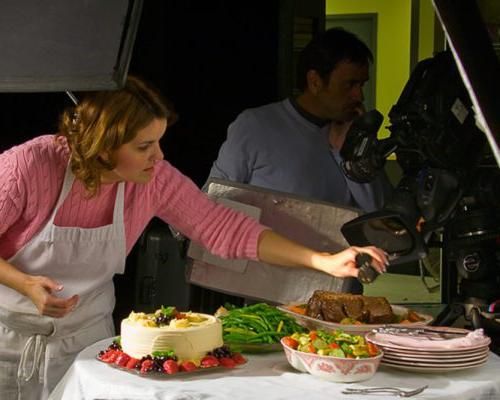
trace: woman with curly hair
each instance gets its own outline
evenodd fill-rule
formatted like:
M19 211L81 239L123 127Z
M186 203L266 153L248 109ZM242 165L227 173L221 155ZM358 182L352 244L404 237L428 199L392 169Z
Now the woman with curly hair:
M373 247L349 248L337 254L319 253L282 237L248 217L212 201L190 180L164 160L159 141L175 115L157 90L141 80L130 76L122 90L88 93L77 106L67 110L61 115L58 135L41 136L0 154L0 336L0 390L3 399L18 398L46 398L80 350L97 341L115 335L111 316L115 302L112 276L123 272L126 256L150 220L157 216L215 254L227 258L248 258L285 266L313 268L339 277L356 276L355 257L360 251L372 255L377 270L384 271L387 259L382 251Z

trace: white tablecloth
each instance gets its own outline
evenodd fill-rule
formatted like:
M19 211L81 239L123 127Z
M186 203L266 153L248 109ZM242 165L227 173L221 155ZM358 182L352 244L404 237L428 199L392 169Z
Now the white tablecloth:
M347 387L394 386L402 388L414 388L429 384L428 389L413 398L417 399L484 400L500 400L500 358L491 352L488 362L480 367L456 372L424 374L397 370L382 365L372 379L358 383L344 384L324 381L307 374L296 371L291 368L282 352L269 354L247 355L248 363L237 368L195 373L188 377L184 375L174 375L159 379L152 379L122 371L96 360L97 353L111 344L111 339L106 339L91 346L81 352L62 380L51 395L49 400L89 400L100 399L141 400L150 399L167 400L235 399L288 400L355 399L378 400L396 398L389 395L345 395L340 392Z

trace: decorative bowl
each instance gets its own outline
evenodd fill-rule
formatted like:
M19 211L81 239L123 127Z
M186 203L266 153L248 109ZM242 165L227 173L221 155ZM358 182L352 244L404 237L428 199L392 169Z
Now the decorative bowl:
M291 366L299 371L308 373L312 375L329 381L346 383L363 381L371 378L377 370L383 356L383 352L374 357L358 359L318 355L314 353L308 353L295 350L284 343L282 338L281 343L285 352L286 357Z

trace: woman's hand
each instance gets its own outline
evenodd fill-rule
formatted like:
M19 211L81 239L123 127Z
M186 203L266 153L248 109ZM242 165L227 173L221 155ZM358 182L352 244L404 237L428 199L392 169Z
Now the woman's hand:
M368 253L372 258L372 266L380 273L385 272L388 264L387 254L380 249L372 246L364 247L357 247L353 246L335 254L325 253L319 253L312 259L313 267L331 275L344 278L347 277L358 277L359 270L356 264L356 256L361 253Z
M29 276L26 283L25 289L25 293L36 306L40 314L56 318L61 318L74 310L80 296L76 295L69 298L62 298L55 296L55 293L62 290L63 286L48 277L40 276Z
M306 267L315 269L337 277L357 277L359 272L356 266L356 256L360 253L368 253L372 258L372 266L380 273L385 272L388 262L387 255L380 249L372 246L364 247L350 247L336 254L324 253L320 253L299 244L284 237L270 230L264 230L259 237L258 248L258 256L260 261L278 265L293 267Z
M32 301L37 308L40 314L52 317L59 318L65 316L74 309L79 299L78 294L68 298L60 298L54 294L62 290L63 286L50 278L43 276L35 276L24 273L8 262L0 257L0 284L5 285L27 297Z

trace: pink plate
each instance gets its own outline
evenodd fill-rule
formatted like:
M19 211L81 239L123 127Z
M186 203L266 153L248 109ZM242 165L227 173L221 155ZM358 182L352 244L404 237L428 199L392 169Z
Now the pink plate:
M475 362L463 363L450 364L442 365L444 364L423 365L416 363L401 363L390 361L381 360L383 365L398 369L416 372L430 373L435 372L449 372L459 370L467 369L477 367L484 365L487 361L488 357L481 360Z
M491 343L491 339L486 336L479 338L474 338L476 344L472 345L465 345L462 343L456 347L452 348L444 346L450 346L461 340L460 338L443 340L422 340L418 342L418 348L415 345L405 344L404 341L408 343L412 342L416 342L419 337L386 334L378 335L374 332L371 332L366 335L366 339L371 342L388 350L405 351L413 353L419 353L423 351L435 354L445 353L448 354L469 352L486 348ZM452 333L460 333L467 334L472 331L457 328L439 327L435 327L435 330ZM442 348L436 346L442 344ZM401 341L401 344L396 342Z
M403 355L418 356L429 357L427 356L442 357L446 357L453 358L457 356L464 356L474 355L478 353L485 352L489 349L487 345L473 349L452 350L446 351L442 351L437 352L432 350L425 350L414 348L396 348L386 345L382 345L384 352L392 354L394 353Z
M488 357L490 352L485 352L479 353L469 357L462 357L458 356L454 358L443 358L439 356L429 357L424 358L418 357L407 356L403 356L396 354L389 354L385 351L383 361L389 361L411 363L441 364L445 365L457 363L472 362L478 361Z
M489 347L484 347L486 348L476 350L472 352L452 353L454 354L443 353L435 354L437 353L427 352L425 353L416 351L410 352L411 351L405 352L397 351L385 348L384 351L385 356L389 357L405 359L428 359L432 360L439 359L444 361L449 360L478 358L476 357L482 356L489 353Z

